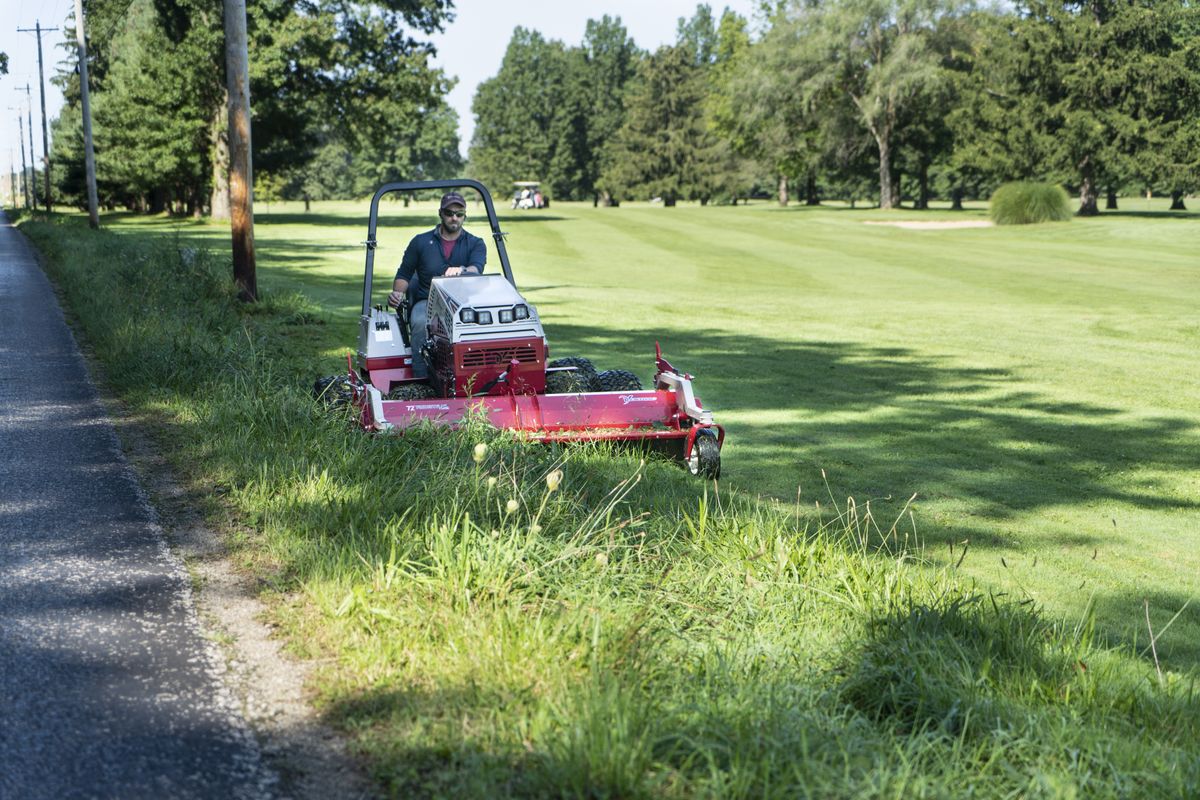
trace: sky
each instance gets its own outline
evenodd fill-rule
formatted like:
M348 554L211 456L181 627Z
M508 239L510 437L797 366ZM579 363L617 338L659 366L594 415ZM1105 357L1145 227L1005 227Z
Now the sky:
M599 2L566 3L561 0L456 0L455 17L443 33L430 37L439 51L434 63L459 80L447 99L460 117L460 146L465 156L475 124L469 108L478 83L496 74L514 27L521 26L541 32L545 37L573 45L581 43L587 20L605 15L620 17L637 45L649 51L674 40L678 17L691 17L697 5L696 0L603 0ZM43 156L40 103L38 89L37 36L16 31L20 28L32 28L39 19L43 27L60 29L43 35L47 116L56 117L63 103L61 92L49 81L59 62L74 55L74 42L66 39L64 27L74 12L74 0L0 0L0 51L9 55L9 75L0 76L0 171L14 163L19 171L21 159L17 115L27 120L25 85L32 87L34 147L38 160ZM759 0L718 0L710 3L716 15L726 6L753 20ZM24 139L27 152L30 144L27 130Z

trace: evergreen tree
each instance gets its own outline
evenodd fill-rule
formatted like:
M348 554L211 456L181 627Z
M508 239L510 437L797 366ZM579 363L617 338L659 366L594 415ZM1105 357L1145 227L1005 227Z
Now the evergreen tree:
M1032 177L1077 185L1081 215L1098 214L1098 191L1132 177L1179 184L1181 189L1197 185L1196 119L1199 114L1196 7L1168 0L1023 0L1011 14L990 17L974 59L969 101L955 115L960 139L957 159L1002 180Z
M612 195L601 183L604 149L614 138L624 120L624 98L629 82L636 73L638 64L644 55L629 36L620 19L605 15L599 20L588 20L582 47L584 98L583 107L586 111L586 145L583 153L579 193L581 197L592 196L594 203L607 205L612 203Z
M703 104L709 88L704 68L698 65L695 51L687 43L662 47L641 64L625 106L626 118L607 151L603 183L621 196L661 197L665 205L672 206L681 198L694 198L706 203L720 187L723 170L728 168L729 145L711 131Z
M547 40L539 33L518 26L514 31L497 76L480 83L472 103L476 126L470 152L470 170L494 191L507 193L516 180L539 180L562 185L560 175L550 173L558 148L570 147L570 141L560 138L568 131L561 122L572 60L562 42ZM561 158L556 168L562 169Z
M344 140L362 174L409 176L454 170L458 164L455 116L443 100L452 83L428 63L434 48L414 37L438 30L450 17L450 0L260 0L248 6L254 156L257 169L286 178L286 185L300 190L305 164L332 139ZM103 194L135 207L162 208L171 199L196 211L205 203L210 186L216 212L226 170L222 0L88 0L90 73L94 99L98 179ZM67 99L64 117L78 116L78 81L71 63L57 78ZM71 178L79 149L68 141L62 148ZM75 130L68 118L63 131Z

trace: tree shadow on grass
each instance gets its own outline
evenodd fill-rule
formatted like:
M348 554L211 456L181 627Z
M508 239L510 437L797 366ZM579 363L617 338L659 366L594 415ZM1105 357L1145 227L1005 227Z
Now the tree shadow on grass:
M955 498L968 503L970 513L996 515L1054 505L1116 500L1142 508L1200 509L1196 499L1172 498L1123 474L1136 467L1167 471L1193 468L1200 431L1192 420L1182 418L1126 419L1116 409L1075 402L1063 402L1008 387L1013 375L1001 369L964 368L937 357L902 348L880 348L845 342L791 343L754 336L659 328L629 332L556 323L547 330L556 353L591 356L599 368L634 368L646 382L652 375L653 342L661 341L665 355L676 367L696 374L697 393L729 429L732 458L727 461L727 476L755 491L794 499L796 483L824 468L835 475L839 485L866 496L921 492L923 496Z
M1200 666L1200 584L1192 594L1149 587L1139 590L1097 592L1092 598L1097 618L1110 621L1104 628L1120 630L1120 641L1151 670L1156 656L1161 669L1183 672ZM1151 629L1156 637L1153 649L1150 641Z

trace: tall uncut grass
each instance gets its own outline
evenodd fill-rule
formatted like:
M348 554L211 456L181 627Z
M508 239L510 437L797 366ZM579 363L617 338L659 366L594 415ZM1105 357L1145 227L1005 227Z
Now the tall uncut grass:
M1054 184L1033 182L1010 182L1002 185L996 189L989 202L989 217L998 225L1015 225L1066 221L1071 218L1070 201L1066 191L1060 186Z
M987 595L955 572L924 564L912 513L888 520L830 489L785 507L696 483L673 465L599 447L532 447L476 421L457 432L420 428L402 437L367 436L312 404L307 389L315 373L324 314L301 296L271 296L252 308L236 304L228 264L165 239L118 238L72 221L23 225L44 253L84 334L131 413L160 421L162 442L200 493L222 496L207 509L230 530L231 546L270 585L274 614L297 654L323 659L315 689L322 712L351 735L383 785L394 796L667 797L1193 797L1200 793L1200 708L1193 674L1156 673L1153 664L1096 640L1090 619L1051 621L1022 598Z

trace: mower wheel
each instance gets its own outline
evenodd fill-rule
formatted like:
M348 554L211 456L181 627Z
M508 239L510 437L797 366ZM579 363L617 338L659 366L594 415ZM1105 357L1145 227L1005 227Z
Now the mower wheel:
M547 366L552 368L557 367L574 367L574 374L582 376L588 388L590 388L597 375L597 371L591 361L585 358L579 357L567 357L550 361Z
M686 461L686 465L690 474L706 479L716 479L720 477L720 448L716 437L709 433L702 431L697 433L694 442L691 455Z
M577 371L549 372L546 377L546 394L578 394L590 391L590 383L586 376Z
M394 387L385 397L389 400L405 400L410 401L428 399L435 397L436 393L432 386L424 383L405 383Z
M592 384L594 391L632 391L641 390L642 386L639 378L632 372L625 370L606 370L598 374Z
M349 407L353 399L353 387L348 376L344 374L322 377L314 382L312 391L315 400L322 403L329 408Z

